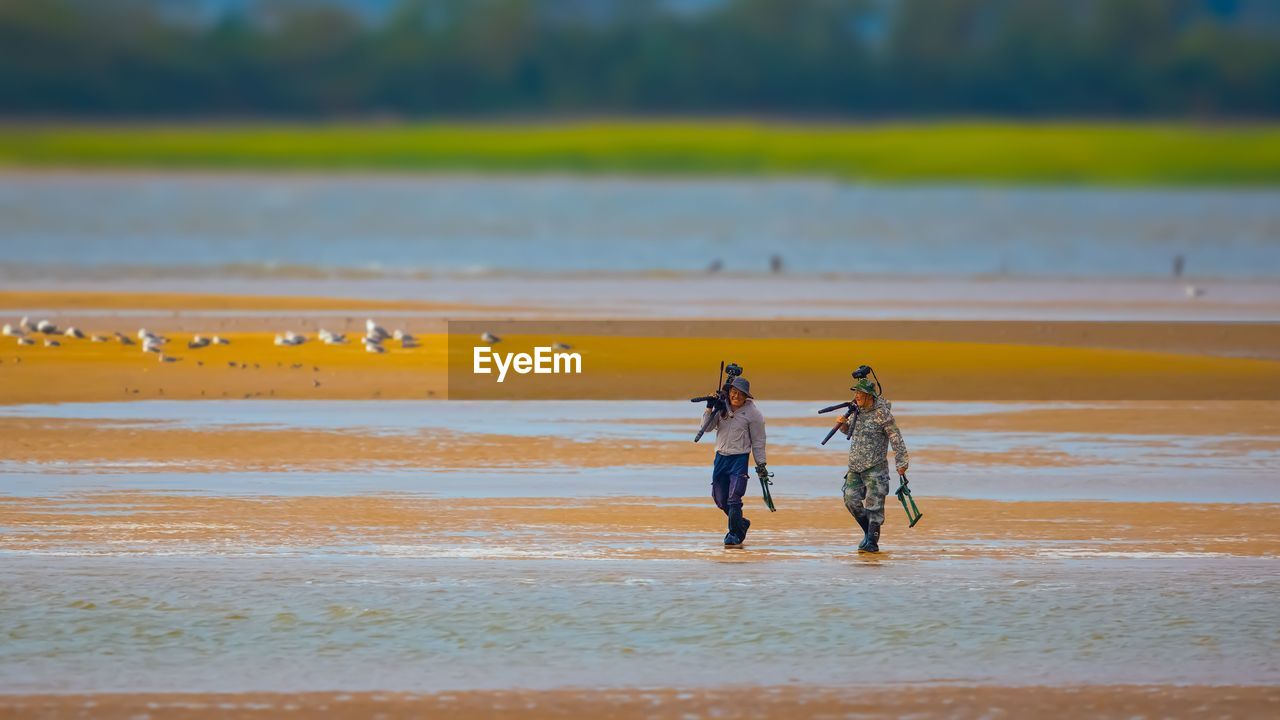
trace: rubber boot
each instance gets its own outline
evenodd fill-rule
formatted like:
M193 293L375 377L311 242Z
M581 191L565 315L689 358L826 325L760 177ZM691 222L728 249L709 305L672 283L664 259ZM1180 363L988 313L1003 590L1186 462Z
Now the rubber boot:
M742 509L740 505L730 508L727 514L728 520L728 532L725 537L725 545L740 545L744 534L742 525L743 525Z
M864 536L858 546L858 550L862 550L866 546L868 539L869 519L865 516L854 515L855 520L864 532Z
M745 541L748 532L751 525L751 521L743 516L740 527L741 531L738 538L742 541Z
M865 544L859 548L859 552L874 553L879 553L878 541L880 534L880 523L873 522L869 522L867 534L867 539Z

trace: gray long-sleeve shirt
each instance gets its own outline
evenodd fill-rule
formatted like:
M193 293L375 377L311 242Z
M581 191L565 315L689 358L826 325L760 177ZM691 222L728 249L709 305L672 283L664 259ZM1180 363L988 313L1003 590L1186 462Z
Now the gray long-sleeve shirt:
M751 452L757 465L766 463L766 444L765 419L752 399L747 399L744 405L736 410L730 409L727 415L715 417L709 429L716 429L716 452L725 456ZM706 409L703 415L703 422L712 410Z

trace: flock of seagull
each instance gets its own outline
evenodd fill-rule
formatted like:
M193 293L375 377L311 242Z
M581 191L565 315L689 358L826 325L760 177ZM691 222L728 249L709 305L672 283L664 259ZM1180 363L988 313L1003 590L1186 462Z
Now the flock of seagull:
M416 336L399 328L389 333L372 319L367 319L366 324L366 333L360 340L367 352L377 354L386 353L385 341L392 340L400 342L402 349L410 349L418 347ZM340 345L349 344L345 334L332 332L320 327L317 332L317 339L325 345ZM282 346L301 345L307 341L306 336L291 332L275 335L274 344Z
M24 316L16 326L8 324L3 325L3 335L16 338L18 345L36 345L36 336L42 336L43 344L48 347L57 347L61 345L58 337L82 339L103 343L114 339L105 335L87 335L74 326L61 330L50 320L35 322ZM366 352L374 354L386 353L388 341L399 342L402 349L418 348L417 337L399 328L390 333L371 319L366 319L366 333L359 339ZM163 364L180 359L164 352L169 339L141 327L137 332L136 340L118 331L112 333L115 341L126 346L140 345L143 353L154 353ZM187 344L187 349L198 349L213 345L229 345L231 341L218 335L207 337L197 334ZM289 331L273 336L275 346L299 346L309 341L307 336ZM347 335L319 328L316 334L317 340L326 345L349 345ZM500 343L501 338L486 330L479 338L488 345ZM568 350L572 346L557 341L553 346L556 350Z
M88 339L92 342L109 342L113 338L103 335L87 335L76 327L67 327L64 331L48 320L32 321L24 316L17 325L5 324L2 329L4 336L15 337L19 345L37 345L36 336L42 336L43 345L56 348L62 344L58 338ZM372 319L367 319L366 332L360 340L367 352L375 354L386 353L386 341L398 341L402 349L418 348L416 336L399 328L389 333ZM165 353L164 348L169 342L168 338L141 327L136 334L137 340L117 331L113 333L114 341L129 346L140 344L142 352L156 354L160 362L173 362L177 359ZM197 349L213 345L230 345L230 340L217 335L207 337L197 334L187 344L187 349ZM317 333L317 340L326 345L348 345L347 335L320 328ZM275 335L274 344L278 346L297 346L308 342L307 336L291 332ZM485 341L492 344L500 341L497 337L485 332Z
M402 349L410 349L418 346L416 337L410 333L399 329L389 333L372 319L367 319L366 324L366 333L360 340L367 352L377 354L385 353L386 347L382 344L388 340L400 341ZM320 327L317 333L318 340L327 345L340 345L349 343L344 333L335 333ZM288 332L282 335L276 335L274 342L278 345L299 345L307 341L306 337L292 332Z

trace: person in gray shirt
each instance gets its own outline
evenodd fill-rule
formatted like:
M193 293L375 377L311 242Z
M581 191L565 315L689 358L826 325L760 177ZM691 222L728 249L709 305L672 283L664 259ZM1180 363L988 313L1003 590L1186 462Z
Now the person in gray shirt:
M709 400L703 415L704 422L714 413L709 429L716 429L716 449L712 478L712 497L716 504L728 517L728 531L724 538L724 545L730 547L741 546L752 523L743 516L742 501L749 480L748 457L754 455L757 473L767 479L765 419L755 403L747 380L741 376L732 378L727 400Z

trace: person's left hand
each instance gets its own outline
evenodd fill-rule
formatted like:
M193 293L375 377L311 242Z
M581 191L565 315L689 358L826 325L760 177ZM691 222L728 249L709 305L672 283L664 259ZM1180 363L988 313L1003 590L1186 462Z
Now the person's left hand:
M908 468L908 463L905 462L897 466L897 471L900 476L905 474Z

